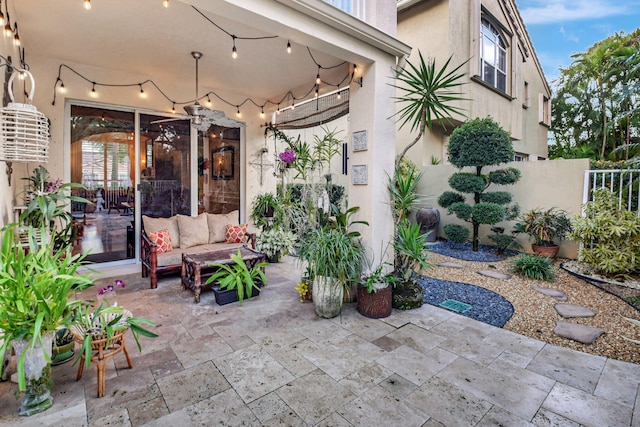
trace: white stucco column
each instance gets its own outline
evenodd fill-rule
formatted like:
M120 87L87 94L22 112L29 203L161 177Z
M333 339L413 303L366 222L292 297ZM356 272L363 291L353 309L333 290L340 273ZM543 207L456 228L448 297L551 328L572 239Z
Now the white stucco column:
M393 99L394 91L392 85L392 68L395 64L395 58L388 56L382 56L373 63L366 66L359 66L359 73L355 78L362 77L363 87L352 83L350 99L349 172L349 206L360 206L359 219L368 221L369 227L361 227L365 245L373 251L376 265L384 258L382 252L387 251L386 255L391 262L393 252L392 248L386 248L393 234L393 225L387 185L388 177L393 174L395 154L395 120L392 116L395 110ZM367 150L353 151L354 147L353 134L366 130ZM354 184L354 167L367 167L366 184Z

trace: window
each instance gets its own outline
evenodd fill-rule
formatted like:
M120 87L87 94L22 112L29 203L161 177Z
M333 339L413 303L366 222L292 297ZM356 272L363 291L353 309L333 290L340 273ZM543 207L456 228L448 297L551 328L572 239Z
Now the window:
M366 20L365 19L366 0L324 0L325 2L350 14L362 20Z
M481 65L480 69L481 73L481 80L503 92L507 93L507 48L504 39L494 25L489 22L486 18L481 18L481 42L480 49Z
M352 0L324 0L325 2L330 4L346 12L351 14L352 12Z
M529 86L528 82L524 81L523 94L523 102L522 106L526 109L530 106L530 99Z
M551 126L551 104L549 98L543 94L539 94L539 107L538 111L539 119L539 123L546 126Z
M522 162L527 161L528 157L528 155L521 153L516 153L514 156L514 161L518 162Z

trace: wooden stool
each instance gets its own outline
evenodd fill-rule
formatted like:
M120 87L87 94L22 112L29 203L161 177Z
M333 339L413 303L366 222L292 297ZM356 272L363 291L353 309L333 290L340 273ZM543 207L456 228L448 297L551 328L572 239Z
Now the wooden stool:
M134 368L126 346L124 337L128 329L124 330L115 332L113 336L107 342L107 338L101 339L94 339L92 343L92 354L90 362L96 365L97 369L97 377L98 397L105 397L105 387L106 369L107 361L119 353L124 351L128 364L129 368ZM76 380L80 380L82 377L86 360L84 354L81 357ZM74 331L74 340L82 345L84 338L84 334L81 335Z

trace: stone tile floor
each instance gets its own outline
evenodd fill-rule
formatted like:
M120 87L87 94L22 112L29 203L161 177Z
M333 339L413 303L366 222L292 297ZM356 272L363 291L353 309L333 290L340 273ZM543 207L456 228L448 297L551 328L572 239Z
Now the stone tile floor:
M128 370L124 356L117 355L107 372L106 397L98 399L94 366L76 383L76 366L69 363L54 368L54 406L44 413L23 419L16 415L20 403L14 398L15 383L0 383L0 425L15 426L190 426L194 425L339 426L581 426L640 426L640 366L550 345L431 306L405 312L395 310L389 318L376 320L359 316L353 303L345 305L341 316L330 320L317 318L311 303L300 303L294 287L300 275L293 261L268 266L269 285L255 299L223 306L216 306L212 292L203 292L201 304L194 304L191 291L182 291L177 277L161 279L157 290L148 289L148 280L135 275L122 276L129 284L108 297L137 315L156 320L159 339L143 339L143 352L139 353L129 333L127 342L135 367ZM83 296L92 298L94 290Z

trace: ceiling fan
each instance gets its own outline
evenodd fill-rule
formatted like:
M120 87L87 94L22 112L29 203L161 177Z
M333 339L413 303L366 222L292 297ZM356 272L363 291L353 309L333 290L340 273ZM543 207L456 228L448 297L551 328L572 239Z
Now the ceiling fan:
M204 55L200 52L194 51L190 53L196 61L196 77L195 82L196 86L195 95L195 100L194 104L185 106L184 110L189 115L192 127L198 130L205 131L212 125L232 128L245 127L245 124L236 120L226 117L224 112L220 110L212 110L199 104L198 90L199 78L198 66L200 58ZM165 119L151 122L152 124L168 122L182 119L179 118Z

